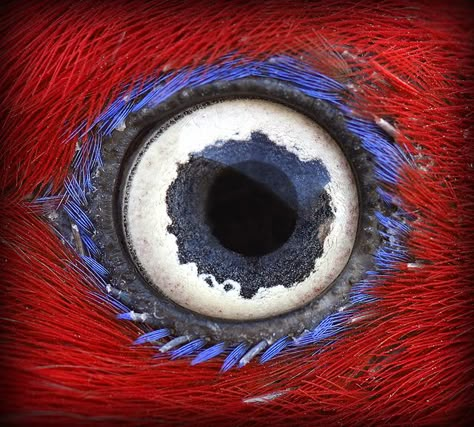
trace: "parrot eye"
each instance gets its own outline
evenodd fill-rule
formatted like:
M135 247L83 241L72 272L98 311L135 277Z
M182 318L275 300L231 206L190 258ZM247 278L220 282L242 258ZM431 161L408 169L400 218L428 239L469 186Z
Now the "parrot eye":
M118 99L87 132L90 144L80 149L72 167L77 171L66 187L69 199L63 210L78 232L78 250L103 285L107 299L121 311L118 318L142 322L155 329L139 338L136 343L164 340L159 350L180 358L210 344L192 363L204 362L229 348L234 348L224 363L224 371L237 362L242 366L263 350L262 361L268 360L292 343L298 346L331 336L344 328L354 306L372 299L364 292L377 268L387 268L384 253L402 245L393 230L399 225L388 187L396 182L399 167L405 163L404 155L383 131L367 121L352 116L343 103L344 86L295 62L276 58L271 61L238 66L230 73L226 67L165 76ZM83 180L89 190L86 204L75 187ZM91 153L93 162L82 168L84 152ZM313 73L311 79L301 80L302 73Z
M355 239L358 221L357 191L352 171L339 145L314 121L280 104L254 99L234 99L198 106L174 117L146 138L121 186L126 188L123 200L123 222L126 244L136 266L148 283L180 306L207 316L237 320L257 319L277 315L305 305L329 286L344 268L350 255Z

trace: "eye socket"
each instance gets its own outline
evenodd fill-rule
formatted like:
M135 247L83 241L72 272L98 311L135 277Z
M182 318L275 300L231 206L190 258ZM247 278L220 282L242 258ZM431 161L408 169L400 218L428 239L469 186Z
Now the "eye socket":
M371 156L362 146L361 140L348 129L345 115L329 103L305 94L294 87L278 80L248 77L230 81L218 81L184 89L165 99L133 110L102 146L103 165L92 176L94 192L90 194L87 215L94 225L94 240L103 256L98 260L109 271L107 293L129 310L125 318L140 321L178 337L202 339L216 343L248 343L271 342L281 337L298 337L306 330L312 330L327 316L350 304L352 285L362 280L375 265L373 255L382 242L376 212L386 212L387 208L379 197ZM281 241L259 246L261 254L243 253L245 246L230 248L221 242L230 236L219 230L219 219L228 217L218 199L201 196L229 194L226 189L230 182L251 182L249 197L264 190L286 208L279 211L289 223ZM241 267L250 258L271 260L265 273L276 281L245 284L241 277L229 283L225 269ZM140 237L156 235L168 244L173 241L175 253L162 251L164 257L144 257L135 247ZM181 274L185 279L182 266L196 266L192 277L212 298L204 297L191 286L184 290L185 281L175 282L185 293L179 294L164 274ZM213 127L196 120L197 114L246 102L240 114L213 115ZM322 217L321 236L326 236L322 246L317 239L304 239L305 234L311 227L301 227L301 221L315 220L315 211ZM131 224L128 215L133 197L141 210L148 204L149 218L139 227ZM310 275L317 259L321 262L331 253L334 263L326 263L326 282L311 282ZM273 111L265 120L255 114L243 115L249 104L263 106L285 112L284 119ZM326 250L332 233L338 227L348 234L345 239L336 236L331 246L341 246L341 251L323 251L319 258L314 255L320 249ZM187 135L180 143L153 143L166 135L177 134L186 129ZM187 249L184 243L200 241L185 234L199 233L214 245L194 245L194 252ZM322 151L312 138L298 138L302 135L288 113L326 147ZM159 169L145 167L144 159L155 150L158 154L150 159L160 159ZM150 193L141 200L135 190L146 186L147 179L151 179ZM167 261L175 266L151 276L154 266ZM261 293L273 295L272 304L259 304ZM323 189L320 207L329 206L330 210L319 209L316 188ZM285 263L280 261L285 248L293 248L287 256ZM238 147L252 147L245 159ZM290 209L296 210L294 228L292 232ZM256 171L274 171L265 179ZM315 221L312 234L321 232ZM250 238L253 234L236 233L242 238ZM288 132L275 134L276 130L286 127ZM154 185L152 180L161 180L163 187ZM304 293L302 287L293 283L308 283ZM348 203L343 202L338 193L346 195ZM285 280L285 269L294 281ZM161 250L156 241L149 248ZM150 196L157 198L157 204L150 203ZM141 165L146 179L140 180ZM182 207L187 207L189 214L182 214ZM298 262L301 270L291 271ZM265 289L265 283L277 284ZM154 208L160 215L151 215ZM137 105L144 105L138 98Z
M311 119L281 104L260 99L232 99L195 106L181 113L151 132L136 155L127 175L123 203L123 223L127 247L137 268L151 286L180 306L202 315L228 320L255 320L283 314L303 306L323 292L339 275L347 263L355 241L358 223L358 192L351 168L340 147L328 133Z

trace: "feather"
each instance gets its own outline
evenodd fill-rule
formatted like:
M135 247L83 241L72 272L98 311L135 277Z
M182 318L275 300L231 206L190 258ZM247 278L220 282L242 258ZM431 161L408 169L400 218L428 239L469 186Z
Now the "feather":
M1 203L2 319L2 358L5 420L13 424L200 424L247 425L257 423L315 425L446 424L468 424L472 399L472 298L473 190L472 110L472 20L467 4L418 2L413 7L400 2L207 2L191 2L18 2L8 5L0 20L2 61L0 90L2 95ZM300 339L306 345L324 340L326 346L290 345L284 337L272 345L226 347L221 343L205 348L202 340L188 337L167 355L155 356L155 347L131 345L135 340L167 339L168 331L148 331L145 325L115 319L129 309L110 295L105 297L107 271L96 261L92 224L82 208L87 201L80 189L91 187L90 175L100 163L101 142L90 130L100 128L105 136L122 122L131 109L130 99L139 96L142 102L162 77L167 85L184 86L190 81L176 70L208 70L218 63L227 76L242 59L266 64L285 54L347 89L340 102L352 117L350 126L379 157L402 159L399 163L385 163L378 176L388 184L379 190L387 202L399 206L403 215L394 224L389 217L378 219L393 231L393 246L400 235L407 250L378 253L378 262L397 273L370 275L377 286L359 282L355 298L363 307L339 324L337 314ZM68 211L80 228L83 253L80 258L49 225L59 207ZM387 146L359 124L373 122L394 138L397 146ZM324 328L337 325L337 337ZM245 368L229 371L240 362ZM69 198L57 197L66 189Z

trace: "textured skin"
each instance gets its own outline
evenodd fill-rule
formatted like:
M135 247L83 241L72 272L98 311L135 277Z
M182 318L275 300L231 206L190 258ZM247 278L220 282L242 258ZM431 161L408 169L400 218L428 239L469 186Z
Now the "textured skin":
M400 2L217 2L136 2L67 1L6 4L0 22L2 121L1 231L2 359L5 421L18 424L146 425L154 423L248 425L257 423L279 425L408 425L470 424L473 398L472 293L473 206L472 91L472 19L468 4L421 2L406 7ZM52 183L53 191L60 191L78 141L67 137L84 121L91 123L121 91L124 84L167 70L209 62L235 50L251 58L266 58L282 52L303 57L319 70L353 88L347 99L357 113L379 120L416 159L418 168L406 172L396 190L401 203L414 219L408 244L414 262L400 264L396 277L382 277L373 292L380 301L365 307L351 329L317 356L310 347L280 357L264 366L255 362L242 369L219 375L220 359L191 368L188 360L154 359L152 349L129 346L141 331L137 326L116 320L113 309L91 296L92 278L28 202Z

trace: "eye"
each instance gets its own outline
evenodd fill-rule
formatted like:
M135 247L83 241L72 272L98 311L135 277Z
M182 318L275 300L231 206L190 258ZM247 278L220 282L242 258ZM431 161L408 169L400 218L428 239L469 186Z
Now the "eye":
M354 243L358 221L357 190L350 166L338 144L315 122L283 105L256 99L238 99L197 106L176 116L156 130L145 141L134 160L124 184L123 221L127 245L136 266L150 284L179 305L201 314L214 317L238 320L257 319L277 315L305 305L329 286L346 265Z
M376 266L375 253L387 243L380 236L380 218L391 216L391 208L377 190L377 152L371 154L369 144L358 136L359 131L385 142L384 158L392 159L399 155L387 137L372 124L352 117L338 105L343 87L321 75L315 75L316 86L295 85L300 65L288 69L289 59L277 59L259 64L268 75L281 73L286 67L287 79L260 78L255 68L237 67L238 79L219 79L219 71L210 83L193 85L189 80L203 80L201 76L170 75L146 93L122 100L124 115L114 106L114 117L123 117L109 125L110 137L103 145L103 164L92 174L90 201L83 216L73 218L80 226L81 236L88 236L89 252L97 244L97 258L108 275L96 269L108 283L106 290L124 312L120 318L143 322L157 330L138 342L161 340L161 351L171 350L183 355L207 345L223 349L243 344L251 356L239 355L243 364L267 347L272 356L289 344L300 345L311 340L307 333L327 324L335 332L350 314L353 304L364 300L356 287ZM66 212L70 216L76 211L66 206Z

